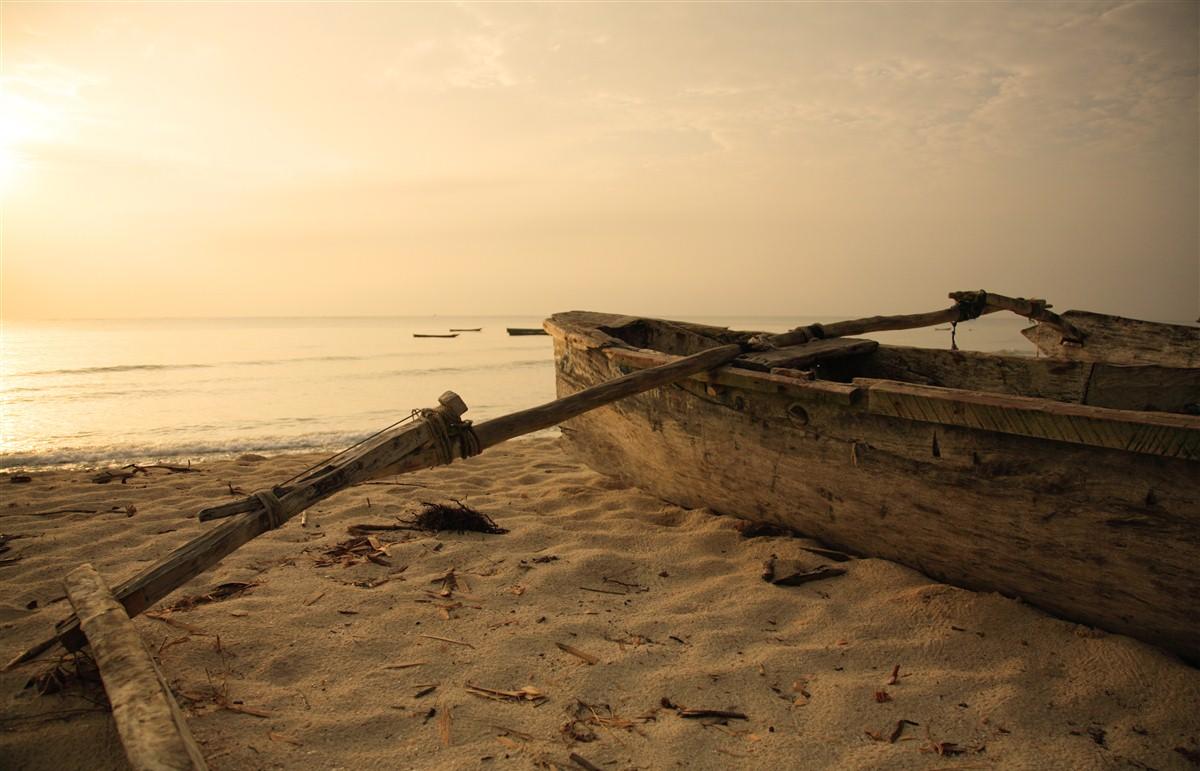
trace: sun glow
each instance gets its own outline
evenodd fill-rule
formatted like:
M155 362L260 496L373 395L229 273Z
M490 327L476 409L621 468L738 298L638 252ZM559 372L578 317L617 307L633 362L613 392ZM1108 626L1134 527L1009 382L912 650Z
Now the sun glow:
M16 147L5 144L0 144L0 196L7 196L16 189L17 183L27 165Z
M0 84L0 194L6 197L15 193L32 168L30 148L34 145L50 143L60 138L61 112L47 99L33 99L18 93L19 87L26 84L18 79L11 79L8 83Z

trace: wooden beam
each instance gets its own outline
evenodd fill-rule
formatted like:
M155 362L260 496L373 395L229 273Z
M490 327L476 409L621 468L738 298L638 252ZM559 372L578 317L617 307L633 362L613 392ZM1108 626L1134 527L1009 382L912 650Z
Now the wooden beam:
M912 384L895 381L858 378L853 382L867 391L866 408L871 414L1073 443L1190 460L1200 460L1200 417L1167 413L1131 411L1057 402L1042 399Z
M135 771L204 771L207 767L200 749L189 731L186 721L162 674L126 612L97 571L89 564L84 564L67 575L64 580L64 587L94 654L111 705L116 726L130 764Z

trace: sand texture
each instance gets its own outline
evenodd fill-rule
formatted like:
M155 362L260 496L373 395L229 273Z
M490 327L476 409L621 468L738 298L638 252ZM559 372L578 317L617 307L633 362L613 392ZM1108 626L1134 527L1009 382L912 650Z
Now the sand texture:
M896 564L870 558L838 562L807 550L815 542L779 536L745 538L730 518L678 508L592 472L562 454L554 438L509 443L469 461L405 476L414 486L370 485L347 490L241 550L164 601L159 608L233 582L252 584L238 593L135 621L187 713L189 724L213 769L577 768L572 752L599 768L1004 768L1195 768L1200 762L1200 671L1149 645L1057 620L1012 599L945 586ZM21 485L0 477L0 532L10 537L0 562L0 654L5 660L46 634L67 611L60 577L88 560L114 585L199 532L196 510L285 479L317 459L308 455L207 463L191 474L152 469L123 483L95 484L95 471L46 472ZM0 677L0 766L13 769L124 768L124 755L98 685L67 676L61 692L42 695L24 685L58 658L56 654ZM355 523L394 523L429 501L460 500L495 519L506 535L377 531L355 551L337 550ZM787 588L762 581L762 564L772 555L802 569L832 564L846 574ZM687 709L740 712L747 718L688 716Z

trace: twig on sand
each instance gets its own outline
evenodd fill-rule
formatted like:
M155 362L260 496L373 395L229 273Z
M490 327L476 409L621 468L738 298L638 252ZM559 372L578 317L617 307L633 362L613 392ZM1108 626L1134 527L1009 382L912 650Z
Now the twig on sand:
M581 659L591 666L599 663L600 659L593 655L580 650L564 643L556 642L555 645L562 651Z
M711 717L733 719L748 720L748 716L741 712L732 710L688 708L675 704L667 697L662 697L661 704L665 709L675 710L680 717L689 718L698 718Z
M601 769L576 753L572 752L569 756L569 759L574 763L582 768L586 771L602 771Z
M474 649L476 647L470 643L449 638L433 635L421 634L417 636L462 646Z

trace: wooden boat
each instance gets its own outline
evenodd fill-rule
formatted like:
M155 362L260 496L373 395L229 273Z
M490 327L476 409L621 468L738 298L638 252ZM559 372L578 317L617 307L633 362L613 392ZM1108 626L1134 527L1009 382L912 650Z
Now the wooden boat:
M833 338L743 356L730 365L627 398L571 419L562 428L567 449L593 467L677 503L785 526L844 550L894 560L949 583L1016 596L1067 619L1137 637L1200 662L1200 356L1200 329L1071 311L1060 316L1084 330L1083 345L1065 344L1059 331L1041 323L1024 332L1051 359L883 345L865 339ZM754 334L695 324L588 312L557 313L545 323L554 340L558 396L715 347L752 340Z
M452 328L448 331L457 333L460 332L478 332L482 331L482 328Z
M454 338L458 336L458 333L434 334L426 334L414 333L413 338Z
M507 328L508 335L513 336L547 335L547 331L541 328Z

